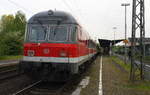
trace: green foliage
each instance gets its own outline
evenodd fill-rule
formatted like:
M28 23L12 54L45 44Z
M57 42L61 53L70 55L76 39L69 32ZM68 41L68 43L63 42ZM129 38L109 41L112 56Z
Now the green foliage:
M26 20L25 16L22 12L18 11L15 16L11 15L3 15L0 21L1 22L0 25L0 56L7 55L18 55L19 53L19 56L22 52L22 46L25 30Z
M0 60L17 60L22 58L22 56L21 55L17 56L19 55L15 56L0 56Z
M142 81L135 83L131 83L123 85L124 88L136 89L141 90L150 90L150 84L149 86L150 82L148 81Z
M145 56L144 59L144 61L148 63L149 61L150 63L150 56Z
M130 64L126 64L121 60L115 56L112 56L111 58L114 62L118 64L122 67L128 72L130 72L130 66L131 68Z
M127 82L122 85L120 85L121 87L130 89L141 90L150 90L150 84L149 86L150 82L150 81L137 81L133 82L129 81ZM117 57L115 56L113 56L111 57L112 61L113 61L118 64L123 68L129 73L130 73L130 68L131 68L130 64L126 64L121 60ZM140 72L135 72L138 73Z

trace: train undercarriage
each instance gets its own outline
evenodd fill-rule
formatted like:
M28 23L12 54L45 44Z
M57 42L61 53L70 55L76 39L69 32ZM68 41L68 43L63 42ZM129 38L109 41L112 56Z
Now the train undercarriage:
M41 79L45 81L57 81L61 82L69 80L69 77L73 76L71 75L79 74L85 72L85 70L94 59L95 61L96 56L96 55L94 56L89 60L85 62L83 63L85 64L80 65L77 63L72 63L74 64L68 63L52 63L36 62L32 62L20 61L19 68L20 68L20 72L23 72L24 73L29 77L35 80L37 80Z

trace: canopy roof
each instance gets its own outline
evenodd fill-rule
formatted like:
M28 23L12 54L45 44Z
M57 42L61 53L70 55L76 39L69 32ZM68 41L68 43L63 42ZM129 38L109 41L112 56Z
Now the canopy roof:
M111 40L103 39L99 39L100 46L103 47L110 47L110 44L114 45L122 41L123 41L123 39L119 40Z

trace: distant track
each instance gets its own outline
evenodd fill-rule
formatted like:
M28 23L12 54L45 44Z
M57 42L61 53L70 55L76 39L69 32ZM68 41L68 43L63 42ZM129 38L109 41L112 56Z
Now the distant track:
M10 79L16 77L20 75L18 72L18 69L11 69L13 70L9 70L1 71L0 74L0 82L4 81L5 80Z
M0 74L0 75L3 74L7 74L8 73L17 71L17 69L12 69L10 70L1 71Z
M9 65L10 64L11 65L19 63L19 60L6 60L4 61L0 61L0 67L4 65L5 67L5 65Z

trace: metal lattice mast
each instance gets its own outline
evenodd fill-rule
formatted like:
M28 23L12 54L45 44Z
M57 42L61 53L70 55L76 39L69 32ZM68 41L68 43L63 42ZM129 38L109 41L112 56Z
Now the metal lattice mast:
M143 63L144 49L145 47L144 46L145 30L145 15L144 0L133 0L133 4L132 17L132 33L131 48L131 66L130 79L132 80L143 79ZM136 44L136 43L139 42L140 50L141 51L137 53ZM140 60L140 64L136 62L137 58L136 59L137 55L139 55ZM140 32L140 39L138 42L137 36L135 35L139 34Z

